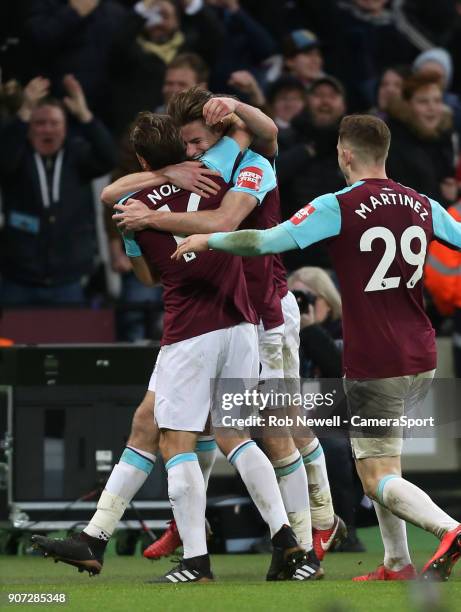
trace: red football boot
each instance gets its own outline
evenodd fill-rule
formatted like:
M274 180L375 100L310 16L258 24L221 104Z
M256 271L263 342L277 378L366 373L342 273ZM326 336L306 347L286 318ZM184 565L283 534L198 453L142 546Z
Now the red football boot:
M417 575L416 569L412 564L408 564L401 569L396 571L391 570L382 565L378 566L378 568L370 573L352 578L352 581L358 582L367 581L374 581L383 580L390 581L394 580L407 581L416 579Z
M169 521L169 525L161 537L144 550L143 556L148 559L159 559L166 556L172 555L178 547L182 546L182 543L176 524L174 520Z
M450 575L455 564L461 556L461 523L455 529L448 531L442 539L435 553L422 569L421 574L422 578L428 580L447 580Z
M326 553L332 546L340 543L347 535L347 529L342 519L335 514L333 526L329 529L321 530L313 528L312 532L313 538L313 547L319 561L322 561Z

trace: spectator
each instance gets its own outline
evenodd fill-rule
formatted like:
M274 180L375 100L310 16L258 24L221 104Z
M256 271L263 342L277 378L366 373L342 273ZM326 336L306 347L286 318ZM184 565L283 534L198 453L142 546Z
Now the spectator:
M69 73L74 74L85 92L89 105L98 117L104 118L107 107L107 95L110 83L108 71L109 54L115 34L125 27L127 12L119 3L112 0L33 0L24 13L24 40L29 46L28 58L29 70L28 78L40 73L51 79L53 94L60 97L65 94L62 85L63 76Z
M168 65L162 87L162 104L154 110L159 113L165 113L168 103L173 95L193 87L208 88L209 75L209 71L208 67L199 55L192 53L184 53L179 55Z
M320 42L315 34L307 30L295 30L288 35L285 41L284 48L284 56L285 66L289 73L301 82L307 88L316 80L324 76L323 69L323 57L320 48Z
M73 75L64 77L64 89L68 92L63 104L80 124L80 137L67 136L65 108L60 101L47 97L50 83L41 77L34 78L24 89L24 100L15 118L2 129L2 146L0 150L0 179L3 195L5 226L2 231L0 262L3 279L0 302L6 303L45 304L83 301L82 278L93 271L95 251L94 205L90 179L107 173L114 165L113 143L109 134L88 108L82 88Z
M322 269L314 267L302 267L290 275L288 279L289 290L294 291L301 306L300 352L302 372L303 377L334 378L339 382L342 377L342 357L341 298L329 275ZM334 506L336 511L346 523L348 531L347 539L342 544L340 550L346 552L361 552L365 549L357 536L355 528L355 516L356 510L363 496L363 491L357 480L347 430L339 427L321 436L321 444L324 449ZM344 402L339 406L339 415L345 418L345 407Z
M314 82L307 96L307 110L292 120L292 126L295 131L298 144L280 154L277 163L277 167L281 190L282 214L284 219L288 218L302 206L315 198L318 194L330 191L334 192L344 187L344 179L337 165L337 144L339 123L346 111L346 102L344 89L339 81L332 77L326 76ZM290 271L307 264L326 268L330 266L327 250L322 244L317 244L300 251L291 251L285 254L284 261Z
M389 126L392 136L387 166L389 174L393 179L406 185L410 185L418 191L445 204L453 203L457 198L457 186L454 167L455 153L453 142L452 113L442 102L443 89L438 73L426 73L413 75L403 83L403 100L394 100L389 109Z
M269 86L266 96L253 75L247 71L237 71L230 76L229 84L243 93L249 104L261 108L264 112L272 117L278 128L278 144L280 153L295 144L295 133L291 126L292 120L305 108L306 96L304 85L294 77L287 75L281 76Z
M387 8L388 0L351 0L351 2L338 2L336 10L332 12L330 24L331 30L334 34L329 41L334 48L334 64L330 69L345 85L348 92L350 110L358 111L372 107L379 75L389 66L411 63L419 50L416 45L419 40L414 37L411 29L406 27L401 15L393 12L392 7Z
M213 61L224 37L224 30L213 10L198 2L199 10L194 10L194 3L184 2L187 7L181 18L177 5L171 0L159 0L152 5L146 0L137 2L134 11L127 20L112 46L110 69L112 86L111 93L112 105L110 124L115 136L119 139L127 130L129 125L138 112L148 109L154 109L162 104L162 87L168 65L180 54L189 51L196 53L203 58ZM204 70L197 60L193 70Z
M445 49L439 48L433 48L418 55L413 64L413 69L416 74L420 74L435 73L439 74L444 89L443 100L452 110L456 131L461 135L461 102L458 95L450 91L453 77L453 64L451 56Z
M239 70L245 70L254 74L259 81L263 81L264 73L262 63L274 54L277 49L276 43L267 30L242 9L239 0L208 0L208 4L214 7L219 17L225 26L225 33L220 52L212 70L211 88L215 91L229 91L228 81L231 74Z
M296 144L296 133L292 125L293 120L306 108L306 94L304 86L301 82L294 77L286 75L281 77L270 86L267 95L267 100L269 108L269 113L272 117L278 128L278 143L280 152L287 150L292 146Z
M385 121L387 121L388 115L387 113L389 105L393 99L400 99L402 95L403 80L409 76L410 76L410 69L403 66L404 67L393 67L387 68L381 76L378 86L377 92L376 107L369 112L376 115Z

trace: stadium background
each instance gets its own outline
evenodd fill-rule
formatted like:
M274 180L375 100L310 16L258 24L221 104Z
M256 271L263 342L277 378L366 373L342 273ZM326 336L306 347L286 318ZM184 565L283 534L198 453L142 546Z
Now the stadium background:
M69 513L67 506L93 489L105 475L93 451L112 449L114 461L127 436L131 409L141 397L161 332L161 291L144 289L135 281L110 218L104 216L98 194L111 179L136 169L125 138L131 121L139 110L162 110L170 95L178 88L197 84L237 96L270 114L278 124L280 149L278 169L284 219L318 194L345 186L336 164L337 125L346 112L371 112L387 120L393 136L389 162L390 176L437 199L456 216L461 175L458 146L461 126L461 2L418 0L281 1L233 0L137 2L109 0L24 0L0 6L0 129L0 183L3 213L0 234L0 335L3 346L0 350L1 491L2 553L21 553L1 562L11 585L64 585L70 568L46 569L28 554L26 519L7 505L7 498L52 504L30 521L65 522L65 529L89 515ZM76 99L69 73L80 83L87 101L68 106L67 142L86 142L98 147L99 160L88 174L78 176L78 198L73 184L63 181L58 203L82 207L82 239L64 218L57 244L45 235L46 248L59 249L60 261L52 262L45 257L31 266L25 241L11 241L11 209L27 208L28 191L41 190L25 168L12 169L11 160L27 140L28 111L44 95ZM461 304L460 261L437 249L426 267L427 307L438 336L440 386L460 373ZM404 461L411 479L422 485L446 510L461 519L460 446L456 437L439 440L419 440ZM365 501L356 507L358 534L367 552L334 554L325 563L333 582L315 586L316 605L334 599L340 609L370 609L371 594L334 595L357 570L361 560L370 566L379 560L378 534ZM134 578L141 579L153 571L139 559L110 558L105 573L99 580L115 593ZM221 594L224 603L237 592L232 566L246 563L249 579L256 581L259 558L227 556L218 570L229 583ZM223 461L218 463L209 496L246 496L243 487ZM329 262L321 246L285 257L289 273L305 265L329 270ZM419 115L414 99L429 83L443 91L443 106L430 100ZM92 414L91 433L83 427L79 433L86 450L72 448L72 420L84 423L83 415ZM78 451L90 457L80 475L66 473L66 460ZM389 609L393 601L402 606L407 597L393 585L376 609ZM243 522L235 518L237 502L226 515L216 511L216 524L228 524L239 531ZM160 477L141 495L142 499L167 499ZM84 108L95 116L100 129L99 140L84 127ZM434 544L412 532L422 559ZM339 322L329 321L322 327L335 341L341 338ZM156 531L166 522L167 512L153 508L144 512L154 514ZM54 344L54 348L10 348L9 344ZM104 421L115 406L117 415L110 431L104 431ZM119 551L130 552L134 543L124 536L119 539ZM94 344L91 354L69 344ZM267 592L254 585L262 608ZM7 418L14 420L14 443L7 440L12 428ZM223 552L226 544L216 542L216 551ZM82 293L65 290L78 285ZM306 358L306 373L313 373ZM123 365L131 362L129 375Z

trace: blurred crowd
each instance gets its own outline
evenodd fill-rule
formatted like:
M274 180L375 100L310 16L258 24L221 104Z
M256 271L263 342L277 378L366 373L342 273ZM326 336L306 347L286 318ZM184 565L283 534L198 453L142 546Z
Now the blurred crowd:
M105 182L139 169L127 139L129 125L140 110L163 111L173 93L196 86L234 95L270 114L279 128L278 174L284 219L319 194L339 190L346 185L335 160L339 120L349 112L370 112L386 120L393 134L387 171L390 177L441 202L457 219L461 221L459 147L461 124L461 0L264 0L21 0L0 5L0 183L2 199L2 227L0 235L0 303L38 305L117 299L124 309L118 338L135 341L146 337L145 312L128 305L153 305L161 309L161 290L143 287L136 281L110 218L105 219L103 236L97 234L98 199L93 180L103 176ZM429 311L439 331L454 331L454 344L461 351L461 257L440 245L431 245L427 266L426 283ZM284 260L290 272L306 266L329 270L328 253L321 244L287 254ZM101 271L106 256L108 269L120 279L117 296Z

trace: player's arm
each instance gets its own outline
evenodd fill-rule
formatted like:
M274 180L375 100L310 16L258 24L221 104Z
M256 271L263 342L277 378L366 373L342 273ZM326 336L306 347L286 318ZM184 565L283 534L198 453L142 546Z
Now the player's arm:
M116 205L118 227L123 231L138 231L144 229L151 229L170 232L177 235L183 235L229 231L236 229L258 204L262 203L267 193L276 188L276 179L273 169L266 159L259 155L252 154L251 158L245 157L233 175L229 177L234 183L231 189L225 195L219 208L200 211L191 211L183 213L164 211L153 211L137 200L129 199L125 205Z
M298 248L297 243L281 224L267 230L244 230L232 232L225 232L209 234L198 234L190 236L183 241L172 256L172 259L179 260L185 253L206 251L210 249L223 251L232 254L246 257L273 254L293 250Z
M126 254L130 259L134 272L138 280L143 284L147 286L154 286L160 282L160 275L156 273L152 273L143 256L140 247L134 238L129 235L122 235Z
M265 156L272 157L277 153L277 141L278 129L274 121L259 109L247 104L233 98L221 97L214 97L205 104L203 111L204 118L207 125L213 126L223 121L233 113L244 123L244 126L237 123L234 127L234 133L230 132L229 135L239 140L239 133L245 132L245 126L253 136L252 149Z
M153 229L159 231L166 231L178 235L185 235L197 233L209 233L225 231L234 231L256 206L258 201L256 197L248 193L236 191L228 191L225 196L219 208L211 210L181 213L164 211L153 211L136 199L128 199L125 204L117 204L114 208L120 213L117 217L118 227L124 231L129 230Z
M336 236L340 233L341 225L341 216L338 202L334 194L326 194L315 199L312 203L301 209L289 220L268 230L245 230L227 233L220 233L190 236L183 241L171 258L178 259L185 253L204 251L208 249L220 250L237 255L246 256L255 256L279 253L299 248L303 249L316 242Z
M127 175L118 179L104 188L101 194L101 201L106 205L111 207L119 201L125 194L135 192L146 188L159 186L169 182L180 188L190 191L205 198L216 194L219 190L219 186L210 177L221 175L218 171L204 167L199 161L188 161L179 164L168 166L157 171L145 171Z
M435 238L452 248L461 249L461 223L456 221L438 202L429 198L432 210L433 229Z

